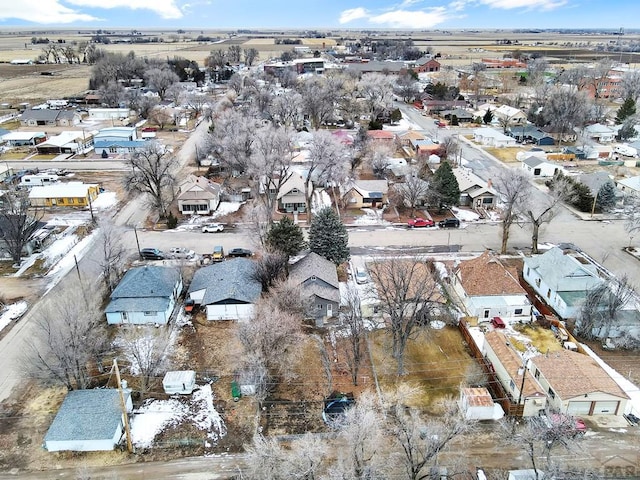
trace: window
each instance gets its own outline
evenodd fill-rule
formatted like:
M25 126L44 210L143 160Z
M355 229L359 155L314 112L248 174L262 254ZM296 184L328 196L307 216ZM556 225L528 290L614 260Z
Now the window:
M486 205L487 204L492 204L493 202L493 198L491 197L485 197L482 199L482 203Z
M553 388L549 387L548 392L548 394L551 399L555 399L555 392L551 389Z
M57 203L62 204L64 204L64 198L58 198L57 201Z
M128 313L126 312L121 312L122 319L123 321L127 321L128 319Z
M534 373L534 377L537 379L539 379L540 375L540 371L536 368Z
M146 316L155 316L156 314L156 312L150 311L145 311L144 314Z
M515 315L522 315L523 309L521 308L517 309L515 309L514 312Z
M486 309L485 311L484 309L483 317L485 318L489 318L490 312L490 310Z
M531 275L530 274L530 269L531 268L527 267L527 276Z
M537 287L540 287L541 281L541 280L539 277L535 282Z
M515 389L515 384L513 380L510 380L510 387L511 391L514 391Z
M67 201L70 205L71 204L75 203L75 199L73 198L68 198Z
M547 298L550 298L551 290L549 289L548 288L547 295L546 294Z

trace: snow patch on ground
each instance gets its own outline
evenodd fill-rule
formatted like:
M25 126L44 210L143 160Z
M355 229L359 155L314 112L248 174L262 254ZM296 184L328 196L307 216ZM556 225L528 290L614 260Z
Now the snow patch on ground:
M212 223L215 219L220 218L232 213L237 212L244 203L245 202L220 202L216 211L211 214L206 216L200 215L191 215L185 223L177 227L176 229L169 230L167 232L185 230L189 230L202 225L203 224Z
M447 323L437 320L435 320L430 322L430 328L432 329L439 330L445 328L446 324Z
M361 216L355 219L353 223L356 225L390 225L390 222L382 219L382 210L363 208L362 211L366 214L363 216Z
M26 301L20 301L15 303L7 305L0 311L0 332L3 329L14 320L19 318L28 310L28 305Z
M197 388L190 397L173 397L167 400L159 400L151 399L146 401L134 414L131 424L131 432L134 445L139 448L149 448L153 446L155 437L166 429L184 422L188 422L198 429L206 432L208 448L213 445L227 433L226 426L222 418L213 405L213 394L210 385L204 385Z
M479 220L480 216L476 213L469 210L460 209L453 207L452 210L454 214L459 220L467 222L471 222Z
M423 129L418 125L403 118L396 123L389 125L383 125L383 130L388 130L394 132L408 131L409 130L423 131Z
M100 210L107 209L114 207L118 203L116 192L101 192L95 200L93 200L91 204L92 208Z
M313 195L312 208L312 212L315 213L320 210L326 207L331 207L332 205L331 200L328 193L324 190L316 190Z
M94 241L100 229L97 229L72 247L52 269L47 273L46 277L51 279L51 281L47 288L47 292L51 290L59 281L60 279L74 267L76 258L80 260L86 251Z

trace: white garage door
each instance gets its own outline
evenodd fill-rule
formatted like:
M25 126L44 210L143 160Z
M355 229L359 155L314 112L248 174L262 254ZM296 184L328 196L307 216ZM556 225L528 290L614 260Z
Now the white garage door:
M618 405L619 401L599 401L595 402L595 406L593 414L604 414L615 415Z
M573 401L568 403L568 408L567 413L571 415L588 415L590 411L592 402L588 401Z

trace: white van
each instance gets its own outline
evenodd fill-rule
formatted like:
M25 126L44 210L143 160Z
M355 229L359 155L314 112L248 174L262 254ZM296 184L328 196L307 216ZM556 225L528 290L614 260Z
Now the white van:
M42 186L49 185L55 183L59 181L59 177L55 174L51 174L41 173L42 174L25 175L21 177L19 187L25 187Z
M631 157L635 157L639 154L638 153L636 149L628 145L619 145L614 147L614 152L621 155Z

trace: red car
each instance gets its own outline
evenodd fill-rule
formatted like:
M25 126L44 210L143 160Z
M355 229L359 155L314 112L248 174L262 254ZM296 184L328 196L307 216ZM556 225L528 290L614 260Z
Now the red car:
M435 226L435 222L433 220L421 218L419 217L420 218L410 219L408 222L408 227L410 228L431 227Z

